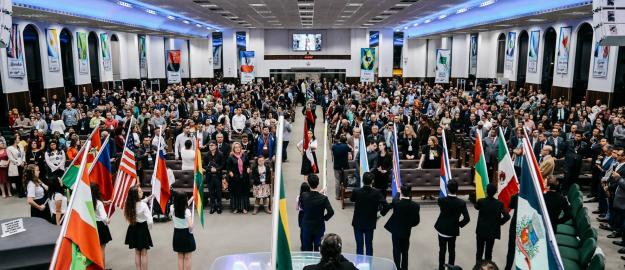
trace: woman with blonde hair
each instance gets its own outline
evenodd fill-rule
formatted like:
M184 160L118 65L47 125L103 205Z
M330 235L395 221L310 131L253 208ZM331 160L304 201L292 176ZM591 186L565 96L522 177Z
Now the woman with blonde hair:
M402 158L410 160L414 160L419 154L419 147L416 133L412 125L406 125L404 129L404 133L401 142L401 149L403 154Z
M234 214L239 213L247 214L250 205L249 200L250 183L249 178L251 172L249 160L242 150L241 144L238 141L232 144L232 150L226 162L226 168L229 178L229 183L228 187L231 195L231 206Z

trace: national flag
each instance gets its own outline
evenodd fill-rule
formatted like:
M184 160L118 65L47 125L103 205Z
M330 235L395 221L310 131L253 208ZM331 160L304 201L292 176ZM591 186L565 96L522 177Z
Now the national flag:
M112 172L112 168L110 160L111 158L109 145L110 137L107 137L102 145L101 149L96 157L95 161L89 169L89 176L92 182L98 185L101 195L103 201L108 201L112 198L113 194Z
M532 159L530 154L532 151L528 140L524 137L523 144L522 169L520 180L520 190L518 198L516 230L516 250L515 269L551 269L564 270L563 264L543 196L538 177L537 172L532 164Z
M440 182L439 193L439 197L442 198L446 197L448 193L447 186L448 181L452 179L452 177L449 159L447 145L446 141L445 130L443 129L442 137L442 141L443 151L441 161Z
M82 161L83 153L86 149L84 143L79 152L66 170L64 174L61 178L63 183L66 187L73 188L74 185L78 176L78 170ZM96 127L89 136L87 140L91 140L91 146L88 152L87 161L87 169L95 158L95 154L101 147L101 143L100 132L99 127ZM95 149L95 151L92 150Z
M134 186L138 181L136 169L137 168L135 154L135 148L134 137L132 136L130 131L132 126L133 117L129 126L129 131L126 136L126 140L120 161L116 177L114 191L113 190L112 202L109 207L110 209L117 208L124 209L125 203L130 187ZM113 211L109 210L109 215L112 215Z
M533 151L530 151L529 155L530 155L532 163L532 165L537 174L538 180L540 184L541 189L543 193L546 192L546 184L544 179L540 170L540 167L535 156ZM523 129L524 131L525 138L530 142L529 137L526 129Z
M308 130L308 125L306 122L304 125L304 135L303 146L304 152L311 165L312 171L314 172L318 172L317 168L317 164L315 162L311 147L310 148L311 139L308 134L309 128Z
M498 190L496 196L503 204L506 210L510 211L509 204L511 197L519 192L519 186L516 174L512 160L507 147L504 135L502 131L501 127L499 127L498 146Z
M360 125L360 130L361 130L359 138L359 143L358 141L359 147L358 151L359 157L359 167L360 185L362 188L363 184L363 176L365 172L369 172L368 158L367 154L363 125L362 127L362 122Z
M155 168L154 175L152 179L152 193L154 197L161 207L162 213L166 213L166 206L170 196L170 185L166 166L165 157L162 144L159 144L158 152L155 163ZM162 128L160 136L162 136Z
M76 184L68 206L68 210L61 229L55 248L49 269L61 270L74 269L104 269L103 255L101 249L99 240L94 209L94 202L92 200L89 175L86 166L87 164L86 151L81 158L82 161L79 170L80 179L76 180ZM90 147L90 140L85 144Z
M284 125L284 117L281 115L278 121L277 138L278 145L276 161L275 165L273 205L273 218L272 245L271 269L282 270L293 270L290 245L290 237L287 212L288 206L286 199L282 174L282 141Z
M480 132L476 132L477 136L475 143L474 156L475 176L474 180L476 188L476 199L486 198L486 188L489 183L488 172L487 166L485 161L484 152L482 145L482 140Z
M200 222L204 227L204 213L203 208L204 208L203 204L204 200L204 178L202 162L200 149L199 147L200 143L199 138L196 144L195 156L194 169L194 176L193 197L193 201L197 209L198 214L200 218Z
M392 176L392 181L391 185L392 189L392 193L393 199L397 193L398 192L399 192L402 184L401 179L399 163L399 152L397 142L397 128L395 124L394 125L393 131L392 146L391 144L393 156L392 163L393 163Z

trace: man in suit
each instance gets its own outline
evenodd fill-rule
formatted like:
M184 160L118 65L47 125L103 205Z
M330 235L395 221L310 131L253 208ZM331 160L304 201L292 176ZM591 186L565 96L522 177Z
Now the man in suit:
M537 141L534 144L534 149L533 147L534 155L537 157L541 155L541 152L544 146L545 146L548 144L547 137L544 133L540 133L539 132Z
M482 260L486 260L490 261L492 258L492 253L495 239L500 239L501 229L500 231L501 226L507 222L510 218L509 214L505 209L503 203L494 197L497 192L497 186L494 182L487 185L487 197L477 201L475 208L479 211L476 232L477 247L476 256L476 264L480 264Z
M548 179L549 177L553 175L555 166L555 159L551 156L552 148L550 145L545 145L540 152L540 171L544 179Z
M558 224L561 224L572 218L571 212L571 208L569 204L567 199L559 191L559 182L555 176L551 176L550 178L544 178L547 182L548 189L544 196L545 203L550 219L551 223L554 233L557 233L557 228Z
M391 204L390 207L384 209L381 213L384 215L392 208L393 213L385 225L385 229L392 234L393 256L395 264L398 270L408 270L408 265L410 238L412 228L418 225L420 221L419 210L420 212L420 206L410 198L411 192L411 185L403 185L400 189L400 193L396 195Z
M560 130L556 128L555 128L552 131L550 139L549 137L547 143L552 146L553 150L552 152L552 156L556 158L562 158L563 154L564 139L560 136Z
M219 133L217 133L215 137L216 137L216 141L217 149L226 157L228 157L230 155L230 151L231 149L229 144L225 142L225 137L223 134Z
M301 206L303 213L301 225L302 235L302 251L319 251L321 238L325 231L325 221L328 221L334 214L333 209L327 197L318 192L319 180L318 176L314 174L310 174L308 177L308 183L311 189L311 192L306 192L301 195Z
M607 238L616 238L620 236L622 239L613 243L622 247L625 247L625 235L623 232L623 228L625 224L625 173L625 150L620 147L615 150L617 154L617 159L618 165L616 166L609 182L609 188L613 190L612 212L614 215L612 224L615 231ZM625 248L620 248L618 251L619 254L625 254Z
M566 142L564 150L565 160L565 174L562 189L566 192L573 183L577 182L582 164L582 161L586 154L588 148L586 142L582 140L582 133L579 131L577 131L573 140L570 140Z
M488 174L491 175L493 174L495 164L498 162L498 150L497 133L496 129L491 129L489 132L487 137L483 139L483 143L484 155L488 170Z
M450 180L448 183L448 196L438 199L438 204L440 208L440 214L434 226L438 233L439 247L439 270L445 269L444 267L447 250L449 250L448 264L454 265L455 259L455 244L456 238L459 234L461 228L468 224L470 220L469 214L465 202L455 196L458 190L458 183L454 180ZM462 219L459 218L462 214Z
M354 227L354 231L356 243L356 254L363 255L363 246L366 246L366 256L373 256L373 250L372 243L374 231L376 227L377 215L378 211L386 209L388 206L386 200L380 191L371 186L375 177L373 173L369 172L365 172L363 176L363 187L353 191L350 200L355 203L352 225Z
M372 142L379 143L381 140L383 143L384 139L383 135L379 133L379 129L377 125L373 125L371 128L371 134L369 134L366 138L367 145L368 144Z
M345 170L349 168L349 155L351 150L346 143L347 140L345 136L342 135L337 143L334 144L331 149L332 151L334 163L333 167L334 171L335 181L335 199L339 200L341 197L341 186L343 185L345 178Z

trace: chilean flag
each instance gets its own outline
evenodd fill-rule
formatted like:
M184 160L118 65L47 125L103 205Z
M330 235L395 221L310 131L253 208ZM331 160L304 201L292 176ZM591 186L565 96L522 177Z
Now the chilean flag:
M96 157L94 162L89 171L89 175L91 182L98 185L101 193L102 201L109 201L111 198L113 193L112 172L110 149L108 146L110 137L107 137L104 143L100 148L100 150Z
M154 175L152 179L152 193L154 197L161 207L162 213L166 213L166 207L168 200L170 196L170 185L168 177L166 164L165 159L165 155L162 148L162 143L159 147L158 154L156 158Z

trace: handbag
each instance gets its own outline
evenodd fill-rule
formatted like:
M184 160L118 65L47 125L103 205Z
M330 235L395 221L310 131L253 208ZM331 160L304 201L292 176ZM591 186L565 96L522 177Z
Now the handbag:
M19 176L19 173L18 166L14 164L10 164L8 168L8 176L10 177L14 177Z

